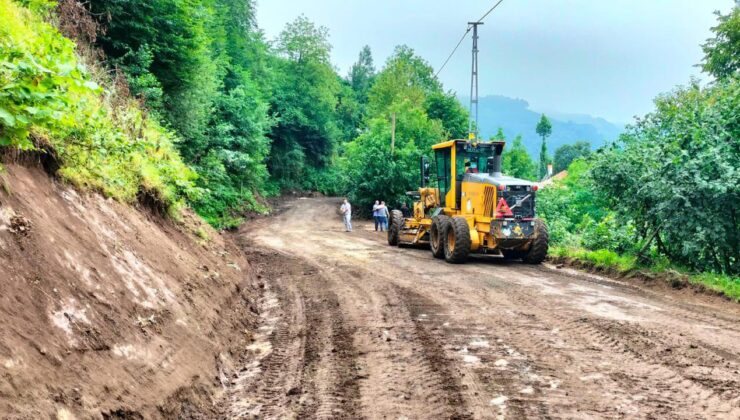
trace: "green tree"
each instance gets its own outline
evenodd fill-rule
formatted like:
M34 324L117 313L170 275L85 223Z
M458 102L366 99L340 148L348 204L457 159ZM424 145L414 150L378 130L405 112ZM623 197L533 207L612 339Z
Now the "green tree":
M152 105L155 109L161 105L167 121L184 139L180 149L185 151L191 142L202 142L209 122L213 101L220 84L219 62L211 53L210 23L214 21L214 8L194 2L186 2L175 0L90 0L89 9L102 29L96 43L101 47L112 66L120 67L126 73L134 93L152 101ZM161 85L162 99L156 97ZM155 76L157 84L147 73Z
M579 158L591 156L591 144L586 141L579 141L575 143L563 145L556 149L553 160L554 164L554 172L557 173L567 169L571 162Z
M336 112L341 86L340 80L329 63L330 46L326 28L318 27L303 16L288 24L277 40L279 58L275 58L273 67L279 76L273 89L272 102L273 112L279 121L271 132L272 146L268 165L271 173L284 188L302 188L301 182L305 179L304 167L325 168L330 163L335 151L335 144L340 136Z
M356 96L357 101L363 105L367 104L369 91L374 81L376 75L376 71L370 47L366 45L360 50L358 61L352 65L348 78L349 83Z
M714 76L718 79L723 79L731 76L738 77L740 74L740 1L736 0L736 4L732 11L726 15L722 15L717 11L719 23L711 29L714 33L714 37L709 39L702 47L705 55L702 69L706 72Z
M364 46L359 54L358 61L352 65L346 80L341 80L342 88L338 98L337 113L338 124L342 133L342 141L348 141L356 137L361 129L368 102L368 95L374 81L376 74L371 51L369 46Z
M423 107L427 96L433 92L441 92L441 85L434 75L433 68L423 59L415 54L409 46L397 46L393 54L388 60L383 70L377 77L369 93L368 116L373 117L385 114L392 104L401 100L407 100L414 106Z
M523 144L521 135L517 135L510 147L505 147L502 157L502 169L504 174L521 179L533 180L537 180L537 168L535 163L527 152L526 148ZM503 134L501 133L500 139L503 139Z
M317 26L304 15L301 15L292 22L287 23L277 40L277 51L291 61L299 63L310 62L328 64L330 61L331 45L328 39L329 35L328 28L321 26Z
M464 108L453 92L444 92L440 90L429 93L425 102L425 107L429 117L441 121L445 134L445 138L454 138L458 139L467 138L468 125L469 115L467 109Z
M609 198L608 204L623 218L634 221L639 239L644 242L652 240L658 252L675 262L699 270L711 270L732 274L740 273L740 260L737 253L740 245L740 154L740 79L732 77L703 89L697 82L656 99L656 111L641 119L623 135L615 146L596 154L592 174L597 187Z
M416 106L409 101L402 100L394 104L388 111L396 114L396 134L394 147L391 146L391 121L386 117L379 116L370 120L366 131L353 141L347 144L347 151L341 162L342 171L347 174L347 190L352 201L357 207L359 212L370 209L374 200L381 199L392 205L401 201L405 196L405 192L419 188L419 158L430 151L431 145L437 142L443 136L443 129L440 122L429 118L422 107Z
M546 116L542 114L541 118L536 127L536 131L538 135L542 138L542 142L541 149L539 157L539 176L542 180L547 174L547 166L550 162L550 158L547 151L546 139L551 135L552 131L552 126L550 122Z

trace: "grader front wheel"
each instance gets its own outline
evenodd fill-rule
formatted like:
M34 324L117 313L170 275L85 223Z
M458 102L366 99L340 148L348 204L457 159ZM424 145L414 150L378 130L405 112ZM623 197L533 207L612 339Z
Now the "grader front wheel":
M392 210L390 214L391 218L387 233L388 244L392 246L397 246L399 242L399 236L404 224L404 218L402 212L399 210Z
M462 263L466 261L471 249L471 242L470 231L466 219L462 217L453 217L447 227L445 236L444 251L445 260L449 263Z
M445 215L439 215L432 218L432 223L430 231L430 247L434 258L440 259L445 257L444 249L445 235L446 229L450 222L450 218Z

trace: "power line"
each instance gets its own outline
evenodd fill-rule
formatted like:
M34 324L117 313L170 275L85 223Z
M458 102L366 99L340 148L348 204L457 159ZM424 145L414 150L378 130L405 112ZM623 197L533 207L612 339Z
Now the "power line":
M481 17L478 21L479 22L481 22L495 9L503 2L503 0L499 0L496 4Z
M436 73L435 72L435 77L437 77L445 67L448 63L456 51L462 43L470 31L471 31L472 27L470 24L457 44ZM496 4L483 15L477 22L481 22L495 9L503 2L503 0L499 0Z
M435 77L439 75L440 71L441 72L452 57L456 51L462 43L471 29L471 27L469 26L457 44L447 58L439 69L435 74Z

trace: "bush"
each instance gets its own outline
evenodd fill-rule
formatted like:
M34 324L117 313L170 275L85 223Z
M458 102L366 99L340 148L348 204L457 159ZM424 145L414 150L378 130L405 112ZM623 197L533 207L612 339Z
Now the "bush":
M142 194L154 197L164 209L175 210L186 197L197 196L199 191L194 187L195 174L181 160L174 148L175 136L156 122L147 118L136 102L119 94L110 80L94 80L89 70L75 55L75 45L41 17L54 3L41 1L29 1L26 8L11 0L0 0L0 85L4 86L0 94L0 145L29 150L41 145L53 148L61 161L60 175L79 187L98 190L111 197L131 202Z

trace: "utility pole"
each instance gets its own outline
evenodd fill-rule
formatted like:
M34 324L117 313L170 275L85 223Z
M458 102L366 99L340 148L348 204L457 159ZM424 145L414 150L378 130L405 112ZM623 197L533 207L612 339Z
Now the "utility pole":
M470 112L469 129L469 139L473 140L478 138L478 25L483 25L483 22L478 21L476 22L468 22L469 27L472 26L473 34L472 60L471 77L470 103L469 114Z

